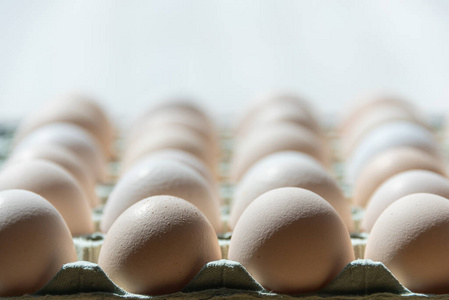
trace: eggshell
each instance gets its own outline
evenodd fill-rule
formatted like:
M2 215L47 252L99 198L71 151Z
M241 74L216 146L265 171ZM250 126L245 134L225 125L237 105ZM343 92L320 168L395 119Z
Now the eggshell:
M78 126L67 123L53 123L38 128L29 134L18 143L14 149L14 151L22 151L23 149L30 148L40 145L55 144L61 146L70 151L78 157L83 162L98 181L104 181L106 177L106 162L101 152L100 147L93 137L85 130Z
M15 164L6 168L0 172L0 191L10 189L21 189L33 192L43 197L53 205L63 217L69 228L72 235L74 236L93 233L94 228L88 201L75 178L67 171L58 165L49 161L43 160L30 160L19 164Z
M231 166L231 181L238 182L247 170L260 159L272 153L283 151L298 151L312 156L325 165L327 165L329 160L328 153L323 145L322 141L311 131L301 126L286 124L278 124L275 126L267 127L266 130L254 132L239 144L236 147Z
M183 163L172 160L164 159L150 161L137 165L131 169L118 181L109 198L105 206L100 228L103 232L107 232L113 223L123 211L135 203L147 197L159 195L169 195L182 198L198 207L206 216L217 232L222 231L219 206L220 202L206 180L196 171Z
M401 121L382 125L371 131L358 145L347 163L347 170L346 178L349 183L354 183L359 176L362 170L370 160L378 154L388 149L395 147L413 147L424 151L435 157L441 157L436 139L430 131L420 125L410 122Z
M380 106L366 113L365 112L365 117L357 122L356 126L348 129L346 133L342 138L342 143L345 155L347 156L351 154L354 149L363 138L365 136L371 131L379 126L391 122L404 121L414 122L423 126L424 126L424 122L420 122L410 111L402 107L392 106Z
M320 163L308 155L297 152L278 152L265 157L254 164L251 168L245 175L236 189L235 195L231 211L229 224L231 228L235 227L239 218L251 202L264 193L273 189L284 187L295 187L307 189L319 195L329 202L339 214L349 231L353 231L353 222L351 216L351 208L342 191L338 185L335 179L330 176Z
M120 215L110 229L106 237L99 256L99 265L115 283L127 291L132 293L150 295L168 294L180 291L201 269L208 262L221 259L221 251L213 228L204 215L193 205L182 199L169 196L154 196L140 201L133 205Z
M280 188L265 193L252 202L244 212L238 222L232 236L229 251L229 259L240 262L262 286L271 291L279 293L294 294L311 292L319 290L332 281L346 265L354 259L354 255L349 235L341 219L329 203L316 194L307 190L298 188Z
M50 161L55 163L62 167L72 175L77 180L86 196L91 207L95 207L99 204L99 200L95 190L96 181L94 177L76 155L61 146L55 145L37 145L32 148L25 149L22 151L12 154L8 159L6 163L8 165L19 163L29 160L36 159L41 159Z
M112 155L112 144L114 136L114 132L113 125L104 111L96 102L85 96L73 94L68 94L60 96L54 100L47 103L24 120L20 125L16 132L16 141L21 139L37 128L47 124L64 122L73 124L81 127L94 136L104 153L108 157Z
M396 201L384 211L375 224L367 242L365 258L382 262L405 287L416 293L437 294L444 294L449 293L449 261L447 257L449 245L449 200L440 196L424 193L419 193L406 196Z
M370 232L375 222L386 208L394 202L407 195L418 193L429 193L449 198L449 180L445 177L433 172L424 170L411 170L409 171L401 172L391 177L378 188L370 199L366 208L362 223L362 226L365 231Z
M64 264L77 260L75 248L68 228L61 216L51 204L39 195L23 190L6 190L0 192L0 283L0 297L10 297L33 293L42 288L61 268Z
M380 153L367 163L355 183L353 190L353 203L358 206L365 207L368 201L374 192L381 184L394 175L405 171L417 169L432 171L441 175L445 174L444 165L440 160L421 150L409 147L396 147Z
M217 158L214 153L207 145L207 143L202 136L187 128L164 128L164 129L152 132L152 133L130 145L125 152L123 158L123 164L125 168L127 168L143 156L157 150L168 149L179 149L191 153L203 161L213 170L216 168Z

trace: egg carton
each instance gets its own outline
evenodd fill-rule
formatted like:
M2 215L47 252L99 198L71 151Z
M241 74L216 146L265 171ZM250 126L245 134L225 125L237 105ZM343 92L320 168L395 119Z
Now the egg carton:
M281 299L358 299L401 299L405 297L412 299L430 298L435 299L447 299L448 295L430 295L414 293L402 286L389 270L381 263L365 260L356 260L348 264L333 281L318 292L298 295L291 295L279 294L264 288L252 277L242 265L235 261L223 260L208 262L197 274L180 292L158 296L150 296L128 293L113 282L97 264L83 261L66 264L62 268L47 285L34 294L21 296L22 299L34 299L38 297L65 299L196 299L268 299L272 298Z

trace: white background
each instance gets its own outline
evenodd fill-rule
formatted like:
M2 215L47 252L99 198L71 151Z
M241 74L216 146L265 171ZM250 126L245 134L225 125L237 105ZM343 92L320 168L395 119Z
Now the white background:
M2 120L20 117L60 93L77 89L96 95L114 115L132 115L165 96L185 93L197 96L211 111L222 114L238 112L243 104L257 94L276 88L287 88L303 94L323 113L342 113L343 107L363 93L374 91L387 91L397 93L419 104L425 110L444 112L449 110L449 1L364 1L360 0L298 1L110 1L0 1L0 116Z

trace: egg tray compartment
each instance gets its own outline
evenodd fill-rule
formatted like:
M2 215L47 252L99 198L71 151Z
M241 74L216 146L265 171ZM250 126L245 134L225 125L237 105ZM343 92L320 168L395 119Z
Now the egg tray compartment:
M413 293L399 283L387 268L381 263L365 260L356 260L348 264L332 282L318 292L293 296L274 293L263 288L246 270L242 265L236 262L227 260L220 260L207 263L191 281L179 292L171 294L158 296L147 296L128 293L113 283L97 264L82 261L66 264L62 268L46 286L36 293L19 297L23 299L34 299L38 297L49 299L178 299L219 299L223 298L230 299L259 299L270 298L293 299L399 299L405 297L412 299L430 298L437 299L447 299L449 295L430 295Z

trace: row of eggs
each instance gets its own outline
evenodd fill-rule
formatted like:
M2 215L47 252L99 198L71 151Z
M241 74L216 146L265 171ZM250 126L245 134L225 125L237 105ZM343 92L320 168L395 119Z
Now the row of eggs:
M282 293L298 293L316 290L332 280L353 257L348 231L352 231L350 208L335 180L329 172L329 147L310 108L301 100L292 96L272 97L264 98L247 113L237 131L235 155L231 168L231 177L238 185L232 205L230 227L234 230L228 258L241 262L259 282L267 288ZM138 269L144 259L139 256L127 258L124 251L139 252L131 246L141 247L145 240L125 228L147 228L148 241L153 241L155 236L166 236L174 228L185 228L191 217L174 215L170 221L170 212L164 211L172 200L176 207L187 205L181 198L195 205L208 219L197 232L223 232L218 210L220 203L216 189L216 161L219 149L213 124L208 117L193 106L182 102L149 111L131 130L124 155L124 171L105 207L102 230L108 232L100 257L100 264L114 281L131 292L154 294L176 291L204 265L203 261L194 267L190 265L183 278L163 283L153 279L136 288L140 281L129 274L147 275ZM19 139L14 151L27 148L19 144L47 126L62 126L79 129L80 123L63 115L44 122ZM202 253L198 247L206 246L206 261L220 258L216 247L210 244L218 245L215 234L203 233L198 235L212 237L195 242L191 234L180 234L193 240L192 251ZM99 165L114 154L108 146L104 147L94 133L86 134L96 147ZM146 208L149 204L138 204L147 196L169 194L175 197L161 199L157 210ZM147 215L146 209L160 215L160 228L152 223L151 230L145 224L156 219L143 219L140 225L136 220ZM43 164L52 165L48 162L34 161L20 166L31 165L25 172L17 172L16 178L23 178L27 172L41 169ZM58 142L74 154L88 153L79 151L82 147L73 142ZM35 139L29 145L58 144L57 139ZM41 171L35 171L41 175L32 177L32 183L47 181L50 176L43 176ZM12 165L0 173L0 178L11 178L10 170L19 168ZM175 245L173 239L161 242L167 257L181 255L175 253L168 255L166 244ZM98 182L105 179L104 174L95 174L98 169L94 167L90 174ZM33 189L12 185L1 186L1 190L14 188ZM82 159L89 170L95 160ZM311 228L321 229L320 233L306 232ZM302 232L296 240L291 239L294 232ZM195 120L196 125L187 125L185 120ZM125 270L129 273L114 275L117 270ZM188 138L185 144L183 138L190 134L197 138ZM62 130L60 139L71 131ZM175 111L174 117L169 117L169 111ZM49 192L46 199L53 203ZM363 132L375 130L375 125ZM375 240L375 230L369 240ZM115 226L119 233L110 232ZM113 240L121 240L113 246ZM180 265L174 260L176 269ZM358 144L364 144L361 137ZM189 243L180 237L179 241ZM106 249L113 249L108 255ZM82 234L72 231L72 235ZM153 199L148 203L158 202Z

